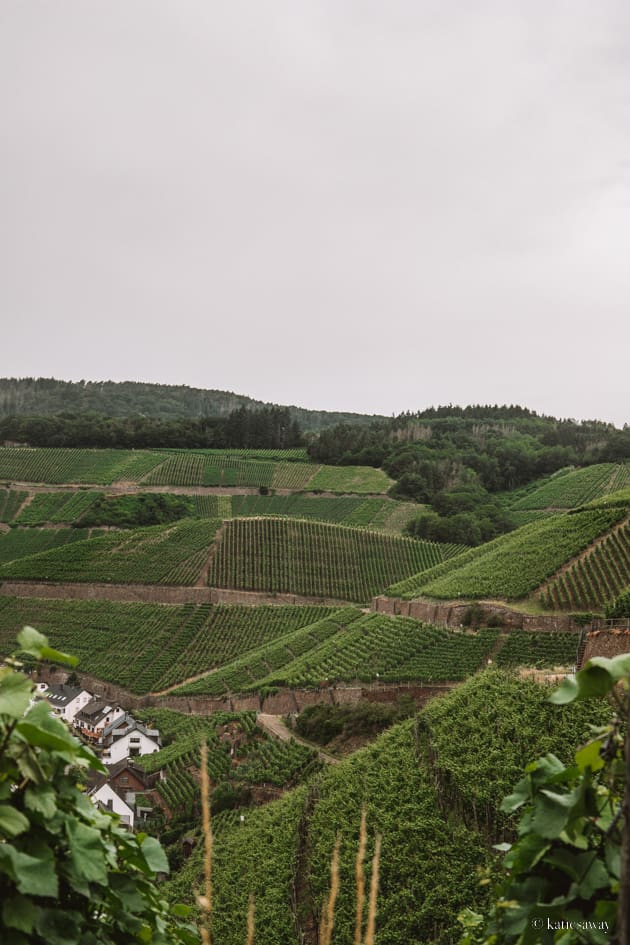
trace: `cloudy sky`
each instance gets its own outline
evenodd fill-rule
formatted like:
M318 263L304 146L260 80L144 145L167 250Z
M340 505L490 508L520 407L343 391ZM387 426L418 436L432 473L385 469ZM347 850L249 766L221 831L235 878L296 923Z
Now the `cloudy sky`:
M624 0L100 0L1 0L0 13L0 302L3 319L0 375L153 381L232 390L267 401L386 414L441 403L512 402L560 416L630 422L630 5Z

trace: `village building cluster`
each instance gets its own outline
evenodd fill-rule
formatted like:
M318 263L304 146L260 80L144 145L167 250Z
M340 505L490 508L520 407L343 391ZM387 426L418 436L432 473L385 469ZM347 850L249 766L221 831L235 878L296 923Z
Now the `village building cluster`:
M37 686L37 696L48 701L53 712L68 723L82 740L90 745L106 766L107 774L92 772L88 784L88 793L94 803L103 809L118 814L123 824L132 829L141 821L146 820L161 800L154 788L160 777L160 772L149 775L132 759L159 751L162 747L160 732L143 724L122 708L79 687L41 682Z

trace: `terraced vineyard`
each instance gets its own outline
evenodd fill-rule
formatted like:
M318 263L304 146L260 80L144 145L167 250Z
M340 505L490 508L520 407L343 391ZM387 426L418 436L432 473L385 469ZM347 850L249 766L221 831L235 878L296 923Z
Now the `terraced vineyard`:
M179 688L177 694L200 693L217 696L241 692L256 692L278 687L319 687L322 683L351 682L458 681L479 669L496 641L497 630L473 632L450 631L428 625L410 618L385 616L376 614L365 615L352 608L344 608L326 619L277 640L273 645L260 648L226 665L218 671Z
M209 585L220 587L230 587L271 592L284 592L366 602L394 580L427 568L457 553L461 547L452 545L441 545L339 526L294 520L258 519L250 520L238 519L228 522L219 540L209 569Z
M276 672L258 681L258 686L279 686L306 687L319 685L322 680L333 682L357 680L364 682L382 681L389 682L420 680L429 682L461 680L478 670L497 638L497 630L482 630L476 633L451 631L428 625L409 618L371 614L351 623L348 627L313 650L297 658L283 668L282 672Z
M434 700L414 719L396 726L340 764L326 768L309 784L262 808L246 812L245 822L226 827L216 848L216 892L213 932L220 945L241 945L245 940L249 891L256 895L256 945L298 945L311 913L320 918L329 887L331 850L340 834L340 888L337 902L334 942L353 943L356 896L354 878L361 804L366 804L368 843L365 857L368 875L376 833L382 833L383 847L376 941L396 945L420 942L456 942L462 934L456 918L464 907L483 911L486 895L476 869L497 861L488 844L488 832L500 817L499 803L522 775L523 760L552 752L568 763L576 747L589 737L589 724L604 724L609 710L596 699L560 708L547 703L548 692L540 686L495 672L478 675L442 698ZM170 901L192 901L203 870L203 851L198 847L182 869L164 888ZM296 892L296 872L307 877L313 900Z
M137 481L145 475L164 458L159 453L125 450L110 450L0 447L0 479L21 482L38 482L55 484L78 483L109 484L117 480Z
M180 647L156 683L155 688L162 689L212 668L220 666L260 646L267 647L299 628L307 627L334 612L332 608L312 606L270 605L265 606L216 605L209 608L209 615L196 634L185 647Z
M26 500L28 493L22 491L0 488L0 522L5 523L12 522L22 503Z
M576 664L578 641L578 633L511 630L507 636L496 657L495 663L501 667L512 667L519 666L540 668L565 667L572 667Z
M298 495L288 496L231 496L231 515L226 517L248 517L255 516L266 517L281 516L328 522L356 527L366 527L400 533L406 522L418 514L418 505L414 503L402 503L386 498L359 498L355 496L341 496L334 498L329 498Z
M87 545L88 532L84 529L13 529L8 532L0 534L0 565L6 565L10 562L16 562L33 555L53 549L63 548L68 551L67 545L79 542Z
M176 694L205 694L215 696L222 696L232 693L255 691L259 688L259 681L289 665L299 655L314 651L323 641L333 638L355 621L361 617L361 611L351 607L344 607L294 631L280 637L276 641L258 647L233 660L217 671L184 685L176 690Z
M178 605L35 599L1 597L0 602L0 654L10 653L14 646L16 629L26 624L32 624L47 635L54 647L79 656L79 670L108 681L116 682L136 693L155 691L238 658L250 651L271 646L278 639L290 636L301 628L317 622L331 613L329 608L288 606Z
M483 546L465 552L457 558L388 588L386 594L412 599L418 595L446 599L457 598L480 599L520 599L535 590L567 561L584 550L590 543L606 532L628 513L624 507L596 508L532 522Z
M615 491L630 486L630 464L621 464L603 463L579 469L562 470L549 477L544 483L531 485L517 494L511 502L507 495L506 500L511 511L546 509L572 509Z
M383 471L367 467L330 467L298 462L284 462L252 460L239 455L215 453L199 453L187 451L171 455L142 481L148 485L210 486L234 487L245 486L304 491L328 491L338 493L384 493L392 483Z
M244 487L263 487L301 491L329 491L334 493L383 494L393 483L383 471L369 467L344 467L322 466L306 462L304 450L197 451L123 450L1 447L0 452L0 480L14 482L86 484L107 485L120 481L150 485Z
M163 770L166 779L159 782L158 791L174 814L191 813L199 804L199 770L201 765L200 744L204 738L208 747L208 773L213 785L228 781L247 784L271 784L278 787L298 783L300 779L318 768L315 751L293 741L282 743L270 739L255 725L255 713L215 713L209 717L190 717L177 712L162 709L139 712L141 718L157 726L168 744L160 751L137 759L138 764L148 773Z
M602 541L597 543L564 569L541 589L541 597L544 605L552 609L584 611L602 611L605 604L613 600L626 588L630 586L630 522L626 521L622 526L610 532Z
M56 523L72 523L78 520L96 500L100 496L99 492L81 491L73 492L66 491L35 494L16 519L16 523L22 525L41 525L49 522Z
M0 568L0 577L67 582L102 583L131 583L193 585L198 578L220 523L212 520L184 521L175 525L157 526L121 532L112 532L89 541L74 541L72 545L59 550L45 552L7 564ZM73 535L77 530L68 530Z
M296 494L288 495L229 495L206 494L185 495L179 494L176 498L184 516L228 519L234 517L284 517L308 519L401 533L406 523L418 513L418 504L400 502L384 497L339 496L335 498ZM102 500L103 493L91 491L65 491L34 494L16 519L17 524L35 526L50 523L80 524L82 516L89 512L90 523L97 522L105 525L122 523L122 527L133 527L134 513L146 499L170 499L174 497L158 493L135 493L107 497L105 504ZM29 493L13 492L11 501L5 501L7 520L11 520ZM125 507L130 525L125 523L120 515L110 519L105 512ZM0 491L0 512L2 509L2 495ZM136 525L142 521L135 518Z

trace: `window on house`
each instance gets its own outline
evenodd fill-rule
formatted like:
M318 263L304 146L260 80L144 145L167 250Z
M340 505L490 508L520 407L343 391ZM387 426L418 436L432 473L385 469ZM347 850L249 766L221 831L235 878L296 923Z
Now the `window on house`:
M129 781L129 780L128 776L121 776L119 779L119 783L122 785L128 785Z

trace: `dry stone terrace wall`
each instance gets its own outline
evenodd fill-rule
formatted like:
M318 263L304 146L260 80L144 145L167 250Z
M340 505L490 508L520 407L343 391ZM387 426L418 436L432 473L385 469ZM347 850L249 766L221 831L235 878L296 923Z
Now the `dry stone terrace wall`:
M12 597L29 597L49 599L80 600L102 600L116 602L136 602L172 604L200 603L256 605L267 604L296 605L350 606L348 601L329 598L301 596L289 593L272 593L204 587L128 584L94 584L12 581L0 582L0 595Z
M587 660L595 656L601 656L609 658L625 653L630 652L630 628L612 628L590 631L586 636L586 643L582 665Z
M222 699L205 696L165 696L137 695L115 684L102 681L88 674L78 672L82 686L95 694L131 710L156 706L173 709L189 714L209 715L219 711L259 711L272 715L283 715L300 712L307 707L322 702L333 705L356 704L360 702L395 703L402 695L411 696L418 707L453 688L458 683L423 684L385 684L362 686L323 687L317 690L285 689L261 699L258 695L237 695ZM43 667L39 675L40 680L57 683L63 682L68 676L67 671L57 667Z
M439 602L427 599L420 599L409 601L396 598L377 597L372 600L372 610L377 613L405 616L442 626L454 628L460 627L464 622L465 616L471 605L469 601ZM561 631L578 631L579 627L569 615L532 615L521 613L499 605L475 601L475 607L482 608L485 618L500 618L502 628L511 629Z

